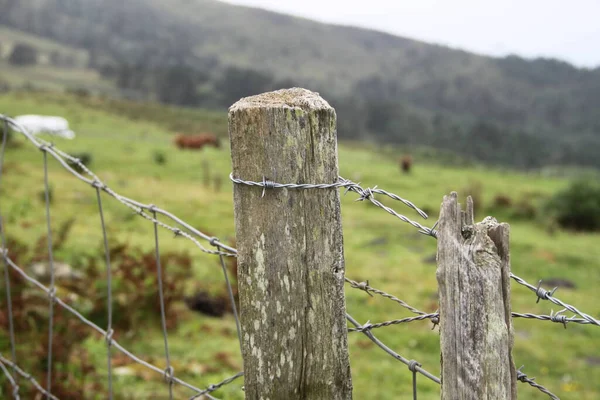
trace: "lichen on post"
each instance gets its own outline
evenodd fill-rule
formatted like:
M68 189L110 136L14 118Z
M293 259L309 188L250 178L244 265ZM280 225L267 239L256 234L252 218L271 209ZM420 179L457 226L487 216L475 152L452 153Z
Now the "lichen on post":
M350 399L352 390L347 342L347 329L345 317L343 245L339 193L338 189L266 189L263 198L263 188L235 183L233 195L236 237L238 252L238 275L246 399ZM229 128L233 176L248 181L260 181L264 178L281 183L332 183L338 180L336 124L335 110L316 93L300 88L280 90L242 99L229 108Z
M442 400L466 400L497 399L516 400L516 371L512 357L513 333L510 300L509 224L499 223L492 217L485 218L482 222L474 224L473 200L468 196L466 211L462 211L455 191L449 196L444 196L441 210L438 234L438 263L437 276L440 302L441 368Z

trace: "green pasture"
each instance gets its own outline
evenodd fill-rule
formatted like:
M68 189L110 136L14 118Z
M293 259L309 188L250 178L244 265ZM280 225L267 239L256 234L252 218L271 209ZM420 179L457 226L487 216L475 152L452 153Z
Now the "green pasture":
M34 113L65 116L78 136L73 140L52 139L55 145L68 153L90 153L93 157L90 168L112 189L123 195L168 210L200 230L230 243L234 236L230 158L225 114L51 93L16 92L0 95L0 113L10 115ZM429 227L435 223L443 195L456 190L461 197L478 187L477 220L490 214L511 225L511 271L534 285L538 279L570 279L577 287L557 290L556 296L593 316L600 317L600 235L575 233L558 230L551 234L539 205L549 196L568 185L568 180L474 165L469 167L437 161L424 151L413 152L414 166L410 174L401 174L397 161L405 150L341 142L339 148L340 175L368 187L378 186L408 199L431 214L425 221L416 212L390 199L378 197L383 203ZM436 250L435 239L419 234L416 229L369 203L355 202L356 194L341 196L347 278L368 283L395 296L428 313L437 310L435 263L430 261ZM561 324L515 318L515 361L527 374L562 398L593 400L600 396L600 330L595 326L568 324L566 331ZM189 311L182 303L177 309L182 323L169 333L170 352L176 376L201 388L216 383L243 369L233 317L215 318ZM6 150L0 192L0 207L7 237L33 241L45 233L45 206L43 200L43 155L34 146L17 133L15 145ZM69 173L53 159L49 157L49 176L54 198L50 209L53 227L75 216L73 230L64 249L56 253L55 258L77 267L77 256L97 251L103 242L95 190ZM360 333L348 333L355 399L412 399L412 376L407 367L383 352ZM381 328L373 333L402 356L419 361L427 371L440 375L439 332L426 321ZM102 196L109 241L120 240L145 249L154 249L153 225L113 198ZM185 251L193 256L193 274L185 285L190 294L197 288L224 285L218 257L202 253L191 241L161 229L159 237L162 251ZM169 392L160 375L133 363L115 369L114 388L117 398L166 399ZM347 311L358 321L375 323L412 315L397 304L346 286ZM162 333L157 319L119 335L119 342L132 352L162 369L165 365ZM211 130L223 138L221 149L207 148L200 152L180 151L171 143L173 133ZM536 304L535 294L513 282L512 289L513 312L547 314L560 309L547 301ZM499 209L492 206L497 195L508 196L514 204L526 204L538 211L535 217L525 218L513 209ZM106 371L106 347L103 338L96 334L87 344L99 371ZM213 393L221 399L243 399L243 377ZM439 399L439 386L419 375L418 381L419 399ZM545 399L546 395L525 384L519 383L519 399ZM7 332L0 332L0 353L9 355ZM176 385L177 398L187 398L193 393ZM17 339L19 354L27 355L27 343ZM155 162L156 153L162 153L166 161L162 166ZM215 188L216 176L223 182L218 192ZM210 177L210 185L205 187L205 173ZM36 360L24 359L23 366Z

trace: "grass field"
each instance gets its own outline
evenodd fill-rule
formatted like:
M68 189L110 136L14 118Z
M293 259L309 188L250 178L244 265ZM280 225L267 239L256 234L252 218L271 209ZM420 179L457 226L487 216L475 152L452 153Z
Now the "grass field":
M168 210L197 228L228 242L234 237L230 157L227 143L220 149L206 149L199 153L178 151L170 142L172 134L181 131L212 131L226 138L226 114L59 94L22 92L0 95L0 113L11 115L31 113L65 116L78 136L72 141L55 139L56 146L69 153L88 152L93 156L91 169L118 193ZM435 222L443 195L455 190L463 197L467 188L480 187L481 194L476 219L486 217L496 195L507 195L516 203L528 202L539 210L540 201L568 185L568 180L474 166L469 168L436 163L417 152L411 175L401 175L397 163L398 153L390 149L341 143L339 149L340 175L371 187L377 185L408 199L431 214L429 220L420 222L430 227ZM412 227L349 194L341 198L347 277L358 281L369 280L371 285L394 295L421 310L431 312L437 310L435 265L426 260L436 253L436 240L420 234ZM597 318L600 314L600 247L598 234L578 234L558 230L553 236L547 232L543 214L527 220L510 209L494 211L494 216L510 224L512 272L534 284L539 279L568 279L577 286L573 289L559 289L556 296ZM566 330L558 323L516 319L514 357L517 367L525 365L524 372L562 398L590 400L600 397L600 330L595 326L570 324ZM232 316L214 318L190 312L181 304L177 309L182 323L168 334L175 375L201 388L213 384L243 369ZM39 193L43 190L42 154L22 138L17 138L19 146L6 151L0 194L0 204L7 235L24 241L37 239L45 230L44 204ZM76 266L78 255L97 249L102 239L94 190L72 176L52 159L49 172L54 198L51 208L53 226L75 216L72 236L56 258ZM411 374L405 366L387 355L359 333L348 334L355 399L412 399ZM426 321L379 329L373 333L405 358L418 360L429 371L439 376L439 333ZM151 251L154 245L152 224L134 215L131 210L106 195L103 206L110 240L121 240ZM154 399L169 398L161 375L131 364L115 371L114 388L117 398ZM164 231L160 233L161 249L188 252L193 257L193 274L185 289L224 285L218 258L202 253L188 241ZM360 322L376 322L411 316L392 302L346 287L347 311ZM152 321L120 336L118 341L134 353L164 369L164 353L160 324ZM534 294L515 283L512 293L513 312L548 314L559 309L547 302L536 303ZM106 370L106 346L98 334L86 343L101 374ZM243 378L215 392L215 396L226 399L243 399ZM419 399L439 399L439 386L419 376ZM204 163L209 163L211 176L221 176L223 184L219 192L203 185ZM544 399L547 395L519 382L519 399ZM390 199L381 201L413 219L419 218L417 214ZM0 332L0 353L9 355L7 332ZM167 160L163 166L154 163L155 152L162 152ZM20 354L27 355L28 343L17 338ZM192 393L175 385L177 399ZM26 358L24 365L36 361Z

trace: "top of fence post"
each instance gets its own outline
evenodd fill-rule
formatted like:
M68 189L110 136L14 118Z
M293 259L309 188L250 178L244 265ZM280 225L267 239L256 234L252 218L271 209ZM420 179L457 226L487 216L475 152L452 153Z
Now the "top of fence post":
M234 187L234 207L238 264L238 275L246 399L350 399L352 390L347 342L347 329L345 317L343 247L339 193L338 189L307 189L265 188L236 183ZM336 124L335 110L317 94L305 89L293 88L241 99L229 109L229 124L233 177L247 181L275 181L281 183L334 183L338 178Z
M441 379L442 389L441 398L450 400L461 399L501 399L516 400L516 372L512 358L513 334L510 300L509 224L499 223L493 218L488 217L475 225L472 199L468 196L466 211L462 211L455 192L443 198L438 233L438 263L437 276L440 300L440 324L442 363Z

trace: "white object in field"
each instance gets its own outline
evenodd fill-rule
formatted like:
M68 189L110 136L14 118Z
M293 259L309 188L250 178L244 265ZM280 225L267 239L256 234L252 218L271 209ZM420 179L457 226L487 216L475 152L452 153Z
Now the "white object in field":
M26 129L28 133L35 135L42 133L47 133L56 136L68 139L72 139L75 137L75 133L69 129L68 121L64 117L33 115L23 115L13 118Z

